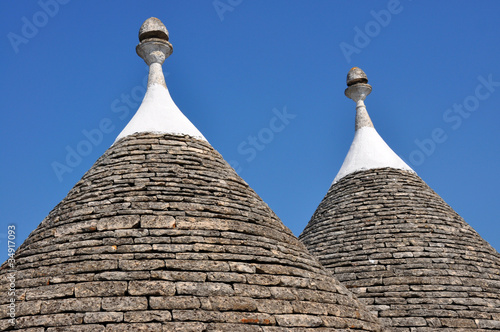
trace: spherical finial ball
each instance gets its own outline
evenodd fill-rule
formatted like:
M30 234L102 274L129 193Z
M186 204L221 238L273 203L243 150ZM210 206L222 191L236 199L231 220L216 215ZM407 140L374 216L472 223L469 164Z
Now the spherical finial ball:
M367 77L363 70L357 67L352 67L354 68L351 68L347 75L347 86L350 86L357 83L365 83L365 85L368 81Z
M146 20L142 25L139 31L139 39L141 42L146 39L152 38L156 38L168 41L169 39L168 31L163 23L157 18L151 17Z

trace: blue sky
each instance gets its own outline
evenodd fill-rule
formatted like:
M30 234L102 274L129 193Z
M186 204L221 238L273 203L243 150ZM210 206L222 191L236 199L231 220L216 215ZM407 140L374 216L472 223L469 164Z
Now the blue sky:
M499 251L500 247L500 229L498 204L500 139L498 106L500 102L500 26L498 1L409 1L310 1L286 0L110 1L43 0L0 2L2 89L2 143L1 183L0 258L7 258L6 233L9 225L16 224L16 244L20 244L112 143L134 113L142 99L147 66L135 53L138 30L144 20L152 16L160 18L169 30L174 52L163 66L168 86L175 103L294 233L299 235L325 194L342 163L354 135L355 104L344 96L346 74L351 67L359 66L366 72L373 90L365 102L376 128L391 147L484 238ZM54 169L55 165L65 165L64 171ZM282 123L279 129L271 123Z

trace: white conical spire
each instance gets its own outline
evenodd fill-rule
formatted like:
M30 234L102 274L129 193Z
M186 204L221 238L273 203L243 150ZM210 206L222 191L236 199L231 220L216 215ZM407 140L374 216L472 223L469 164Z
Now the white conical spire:
M356 110L355 135L348 153L338 173L333 182L335 183L347 175L357 171L387 167L405 170L414 172L387 144L378 133L375 129L366 109L364 102L366 96L370 94L371 90L371 86L367 84L368 80L365 73L359 68L355 67L349 71L347 78L347 83L348 87L345 91L346 96L356 102Z
M166 86L162 70L162 65L165 60L172 52L172 46L168 41L169 38L167 29L159 19L153 17L146 20L141 27L139 33L139 38L140 42L136 49L138 55L146 62L149 67L149 73L147 91L143 100L139 108L136 113L127 125L117 137L115 142L122 138L135 133L145 132L167 134L188 135L202 140L206 140L201 133L178 108L172 99Z

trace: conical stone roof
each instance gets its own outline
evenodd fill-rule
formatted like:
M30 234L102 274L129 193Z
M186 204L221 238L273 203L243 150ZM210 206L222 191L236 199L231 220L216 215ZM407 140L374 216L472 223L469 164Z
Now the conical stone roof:
M334 182L299 238L304 242L310 251L344 284L351 290L393 331L500 331L500 255L420 178L411 170L391 166L380 167L376 165L345 174Z
M142 126L145 121L135 121L129 133L114 143L32 233L15 253L13 268L7 262L0 268L1 306L0 329L31 332L92 331L340 331L348 330L380 331L381 327L376 318L307 251L305 247L209 144L205 139L193 133L190 123L185 122L172 133L170 127L161 125L153 130ZM15 277L15 324L11 325L9 288L11 275ZM139 117L155 117L159 106L152 102ZM162 85L158 70L153 68L148 87ZM166 36L160 33L152 36Z

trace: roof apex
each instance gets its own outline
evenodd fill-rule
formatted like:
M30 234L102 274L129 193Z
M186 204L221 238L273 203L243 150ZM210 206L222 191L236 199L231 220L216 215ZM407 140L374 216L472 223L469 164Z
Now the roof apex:
M405 163L387 144L378 133L375 129L366 108L364 101L372 90L371 85L367 84L368 80L366 74L359 67L353 67L349 72L347 76L347 83L348 87L345 91L346 96L356 102L355 136L348 153L340 169L333 182L335 183L345 176L358 171L371 169L389 167L414 172L412 168Z
M147 132L158 134L165 134L186 135L206 141L205 137L201 133L182 112L173 101L166 85L162 69L162 65L166 58L171 55L173 49L171 44L168 40L168 32L166 28L160 20L156 18L150 18L143 23L140 29L139 34L140 43L136 47L137 54L146 62L149 67L149 72L147 90L143 100L139 108L136 113L127 125L118 136L115 141L135 133Z

